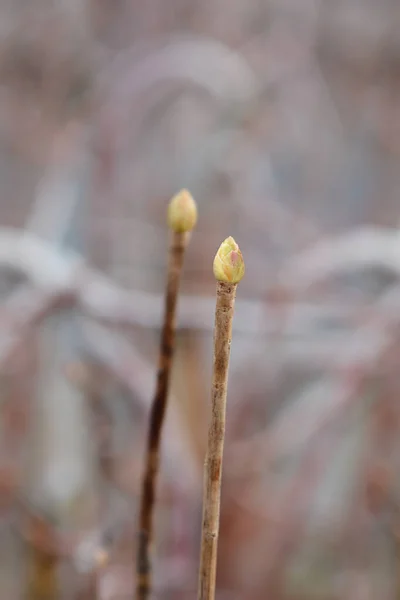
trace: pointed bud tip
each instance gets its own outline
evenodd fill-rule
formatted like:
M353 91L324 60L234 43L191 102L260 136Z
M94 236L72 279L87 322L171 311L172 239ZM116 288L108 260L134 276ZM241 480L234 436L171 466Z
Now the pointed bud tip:
M169 227L176 233L182 233L191 231L197 223L197 208L196 203L189 191L185 189L183 189L172 198L169 204L167 219Z
M213 270L215 278L219 281L227 283L238 283L243 278L245 271L245 266L242 254L236 242L232 237L228 237L221 245L218 250L214 259Z

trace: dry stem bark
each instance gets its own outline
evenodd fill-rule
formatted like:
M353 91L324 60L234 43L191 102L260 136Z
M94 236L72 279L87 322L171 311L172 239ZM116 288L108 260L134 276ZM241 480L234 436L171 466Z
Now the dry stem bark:
M198 592L198 600L213 600L215 595L218 539L223 451L225 427L228 372L232 331L232 325L237 284L218 281L215 322L212 394L212 413L208 436L208 444L204 470L204 489L202 535Z
M156 390L150 414L150 420L144 476L142 482L142 491L139 520L139 532L136 573L137 577L136 592L136 600L147 600L151 589L151 570L150 547L152 536L154 502L159 462L160 444L163 423L167 404L171 367L174 349L175 333L175 318L178 292L185 250L188 241L189 233L175 233L174 231L169 252L169 260L165 304L164 323L161 335L159 361Z

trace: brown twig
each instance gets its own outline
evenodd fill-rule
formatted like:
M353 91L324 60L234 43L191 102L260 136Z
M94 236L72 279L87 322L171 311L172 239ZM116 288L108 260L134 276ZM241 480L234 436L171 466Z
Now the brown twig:
M232 325L237 284L244 275L244 262L240 251L233 238L227 238L220 247L214 261L214 274L217 280L217 293L214 338L214 351L212 393L212 413L208 436L208 443L204 469L204 491L202 533L198 593L198 600L213 600L215 596L218 539L223 449L224 439L228 375L232 330Z
M27 600L56 600L59 594L57 578L57 571L58 559L52 555L41 552L35 549L31 554L28 589Z
M27 536L26 542L28 550L28 575L27 587L25 596L26 600L57 600L60 591L57 573L58 565L61 557L58 550L59 542L58 538L50 524L41 518L34 516L29 518Z
M175 330L175 318L178 292L185 250L189 237L189 233L196 223L197 215L197 210L193 199L187 191L183 190L173 198L170 204L168 214L168 223L173 232L169 253L169 258L165 304L164 323L161 335L158 372L156 390L151 409L144 474L142 482L142 491L139 518L139 531L136 572L137 577L136 588L136 596L138 600L144 600L148 598L151 588L151 571L150 546L152 535L153 515L155 499L155 492L159 461L161 435L167 403L172 360L174 348Z

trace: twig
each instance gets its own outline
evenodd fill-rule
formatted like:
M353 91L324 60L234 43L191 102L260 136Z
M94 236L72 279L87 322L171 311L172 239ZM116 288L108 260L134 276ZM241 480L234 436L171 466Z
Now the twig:
M31 553L28 588L27 596L27 600L56 600L58 596L57 568L58 558L47 554L36 549L32 549Z
M212 394L212 413L208 436L208 444L204 472L204 493L201 550L198 591L198 600L214 600L215 592L221 485L222 465L224 438L228 374L234 307L237 284L244 275L244 263L240 250L233 238L228 238L221 244L214 261L214 274L217 280L217 294L214 337L214 352Z
M137 554L137 584L136 592L138 600L144 600L148 598L151 587L150 545L152 534L153 512L159 459L161 435L167 403L175 334L175 317L178 292L185 250L189 237L189 233L195 225L197 218L197 210L194 200L187 191L183 190L171 200L168 213L168 223L173 232L169 253L169 260L165 304L164 323L161 336L156 390L151 410L144 474L142 482L142 492L139 517L139 534Z
M57 600L60 592L57 574L57 568L60 557L59 548L59 541L55 532L50 523L35 515L31 515L27 523L28 526L26 543L28 551L28 563L27 584L25 596L27 600Z

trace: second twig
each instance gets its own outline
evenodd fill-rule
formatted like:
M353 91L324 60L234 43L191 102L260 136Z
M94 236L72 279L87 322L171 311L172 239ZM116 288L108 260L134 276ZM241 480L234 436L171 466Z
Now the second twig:
M237 283L241 280L244 274L244 262L239 248L233 238L229 237L221 244L214 261L214 274L217 280L217 292L214 337L214 350L212 392L212 412L208 435L208 442L204 470L204 487L202 531L200 565L198 588L198 600L214 600L215 594L220 505L223 450L224 444L226 406L232 326Z

